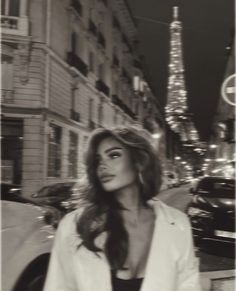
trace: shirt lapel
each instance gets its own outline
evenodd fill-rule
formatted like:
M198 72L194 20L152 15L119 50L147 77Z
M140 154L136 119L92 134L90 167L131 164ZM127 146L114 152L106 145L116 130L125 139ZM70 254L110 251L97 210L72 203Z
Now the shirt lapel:
M165 210L163 208L162 202L158 201L153 204L154 210L156 214L156 221L149 254L146 268L145 275L141 289L141 291L169 291L174 290L174 286L172 286L176 279L172 277L175 276L175 262L173 254L173 223L172 219L168 214L167 216Z

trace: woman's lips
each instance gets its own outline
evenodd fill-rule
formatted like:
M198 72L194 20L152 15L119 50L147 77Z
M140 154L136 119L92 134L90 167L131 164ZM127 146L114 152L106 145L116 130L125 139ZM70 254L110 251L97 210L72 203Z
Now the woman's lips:
M106 183L112 180L114 177L113 175L104 175L100 177L100 181L103 183Z

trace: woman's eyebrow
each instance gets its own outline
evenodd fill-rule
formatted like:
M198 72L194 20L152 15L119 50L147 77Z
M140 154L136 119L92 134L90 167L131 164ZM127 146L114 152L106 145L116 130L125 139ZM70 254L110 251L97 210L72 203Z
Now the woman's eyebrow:
M110 148L104 151L104 153L109 153L110 151L117 150L123 150L123 148L119 147L114 147Z

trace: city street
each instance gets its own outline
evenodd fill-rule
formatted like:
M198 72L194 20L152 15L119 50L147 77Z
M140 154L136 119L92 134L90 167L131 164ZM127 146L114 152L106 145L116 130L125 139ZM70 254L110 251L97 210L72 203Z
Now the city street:
M1 54L1 146L2 254L2 290L6 291L109 290L129 290L115 284L139 282L135 290L186 290L199 283L188 272L196 271L192 263L199 262L202 291L231 291L235 282L235 170L236 153L235 148L235 53L234 1L199 1L151 0L147 1L115 0L57 0L3 0L1 6L2 49ZM158 192L161 179L162 187L158 197L167 204L189 215L194 237L196 260L192 260L193 248L190 229L181 214L174 216L174 223L180 227L160 227L161 235L154 233L155 215L145 207L145 202ZM80 203L87 208L67 226L58 227L62 217L76 209ZM107 267L119 278L106 283L102 271L103 262L93 255L101 251L106 259ZM53 245L59 246L51 257L60 263L50 263L49 279L43 287ZM142 288L140 278L149 273L148 265L154 278ZM71 244L78 246L78 255L70 259ZM88 282L95 285L84 286L84 275L76 269L82 268L88 276ZM197 183L190 194L191 183L183 184L194 179ZM88 270L80 259L80 254L89 263ZM96 284L95 277L104 284L104 288ZM150 255L149 250L153 244L156 250ZM145 264L149 256L155 263ZM101 264L94 267L92 259ZM119 203L127 208L120 211ZM173 209L162 207L171 213ZM152 242L157 236L158 244ZM157 277L151 270L157 270Z
M229 250L227 245L214 245L214 247L211 245L205 245L204 251L196 249L196 253L200 260L200 271L203 272L213 271L228 270L234 269L234 265L233 250ZM192 197L189 193L190 184L186 184L179 187L174 188L165 190L160 193L158 197L167 204L176 208L184 212L186 211L186 208Z

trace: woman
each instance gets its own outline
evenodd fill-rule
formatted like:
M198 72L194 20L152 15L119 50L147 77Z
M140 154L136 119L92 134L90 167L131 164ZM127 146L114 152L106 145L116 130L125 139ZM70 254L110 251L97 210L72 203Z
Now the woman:
M45 284L44 291L163 291L200 291L198 268L194 254L190 224L185 214L166 205L157 199L153 199L158 192L161 184L161 169L159 160L144 130L132 127L124 127L112 129L97 129L90 138L86 160L86 169L88 185L81 190L81 198L80 207L66 216L60 223L56 236Z

